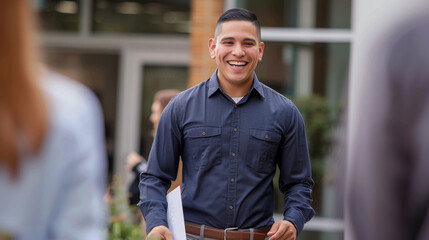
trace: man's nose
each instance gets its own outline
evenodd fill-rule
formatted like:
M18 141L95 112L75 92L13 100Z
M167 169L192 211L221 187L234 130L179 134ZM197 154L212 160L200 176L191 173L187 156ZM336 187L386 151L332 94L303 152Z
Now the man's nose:
M233 49L233 52L232 52L234 56L236 56L240 57L244 55L244 52L242 46L240 44L236 44Z

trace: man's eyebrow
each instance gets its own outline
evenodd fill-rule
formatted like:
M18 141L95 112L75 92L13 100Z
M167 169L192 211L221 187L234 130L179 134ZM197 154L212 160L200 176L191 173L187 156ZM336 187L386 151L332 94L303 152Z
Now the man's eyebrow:
M221 39L221 41L230 40L235 40L235 38L233 37L225 37ZM250 41L256 43L257 41L255 39L251 38L246 38L242 41Z
M251 38L245 38L244 41L250 41L256 43L257 41L255 39Z
M231 37L225 37L221 39L221 41L230 40L235 40L235 38Z

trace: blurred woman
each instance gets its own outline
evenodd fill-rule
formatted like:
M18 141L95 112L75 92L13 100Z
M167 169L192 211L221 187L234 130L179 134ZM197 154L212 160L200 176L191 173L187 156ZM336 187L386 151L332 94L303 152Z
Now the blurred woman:
M103 239L105 226L105 210L102 199L105 188L106 162L104 148L103 123L101 111L95 96L85 87L78 83L43 69L37 61L39 59L35 42L34 19L31 7L32 1L22 0L0 1L0 161L0 239L30 239L34 240L59 239Z
M127 155L125 169L135 174L135 178L131 183L129 187L129 201L130 205L136 205L139 201L140 191L138 186L139 184L139 177L140 173L146 170L147 165L147 161L137 153L133 152ZM177 95L181 91L174 89L167 89L159 91L155 94L151 108L151 114L149 119L153 125L153 135L154 137L158 124L159 120L163 110L167 105L172 98ZM180 161L178 174L176 180L172 181L170 189L167 191L169 192L174 189L181 184L181 172L182 164Z

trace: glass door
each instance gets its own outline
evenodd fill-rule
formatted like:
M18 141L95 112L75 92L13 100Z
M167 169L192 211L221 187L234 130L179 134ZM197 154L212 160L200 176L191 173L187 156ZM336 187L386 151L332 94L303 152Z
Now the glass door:
M120 82L118 91L118 107L115 152L115 173L128 177L128 173L124 170L125 160L126 156L131 152L136 152L147 158L153 140L152 135L152 125L149 120L151 109L152 99L156 92L162 89L171 88L177 89L181 91L186 89L188 78L189 48L178 48L173 43L166 48L154 49L141 49L129 48L122 51L120 67Z
M147 159L153 141L154 133L152 124L149 119L151 114L151 108L155 94L160 90L171 89L176 89L180 91L186 90L188 78L188 66L166 65L146 65L142 66L143 76L141 103L140 133L139 152L137 152Z

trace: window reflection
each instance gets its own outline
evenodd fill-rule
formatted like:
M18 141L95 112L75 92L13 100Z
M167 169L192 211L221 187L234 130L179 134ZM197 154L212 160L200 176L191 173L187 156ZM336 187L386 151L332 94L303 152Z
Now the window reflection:
M36 8L38 9L40 21L41 28L46 31L55 31L78 32L79 27L80 1L76 0L39 0L35 2Z
M94 32L111 33L180 33L184 34L189 33L190 13L190 0L161 0L157 1L137 0L128 0L124 1L110 0L94 0L93 3L94 16L93 21L93 28Z
M347 77L348 71L349 53L350 43L293 43L271 42L265 42L265 46L263 60L257 65L256 72L259 80L266 84L275 90L282 94L293 96L316 94L327 97L330 104L336 104L340 99Z
M267 27L279 27L302 28L337 28L350 29L351 17L351 0L273 0L269 1L269 5L266 1L254 0L237 0L238 6L248 9L255 13L260 21L262 26Z

